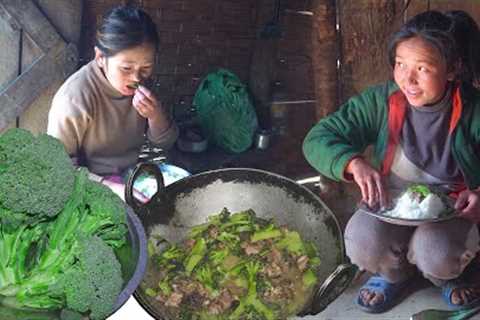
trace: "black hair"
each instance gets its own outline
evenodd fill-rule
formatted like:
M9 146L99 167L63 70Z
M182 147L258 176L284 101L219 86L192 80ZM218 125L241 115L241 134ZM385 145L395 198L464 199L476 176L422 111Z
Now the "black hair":
M95 45L108 57L112 56L123 50L129 49L142 44L147 43L153 44L156 50L158 46L159 39L155 24L149 15L139 8L127 5L115 7L106 13L97 31Z
M442 13L438 11L431 10L418 14L405 23L400 30L393 34L388 45L388 57L390 65L393 67L395 63L396 49L399 43L417 36L437 48L446 63L449 70L455 72L457 80L478 84L480 81L480 62L478 58L480 55L480 31L478 26L474 19L467 13L459 10Z

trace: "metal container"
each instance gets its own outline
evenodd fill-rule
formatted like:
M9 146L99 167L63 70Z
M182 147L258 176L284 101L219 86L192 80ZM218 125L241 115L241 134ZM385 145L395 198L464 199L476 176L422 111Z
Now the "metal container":
M255 146L258 150L259 149L263 150L268 148L270 144L270 139L271 135L269 131L267 130L260 130L255 136Z
M142 224L131 208L127 207L127 222L128 226L127 241L127 245L115 250L116 255L122 267L122 274L124 281L123 288L116 301L112 314L122 307L129 298L134 292L142 280L144 274L146 269L147 259L147 241L145 231ZM0 305L0 320L61 320L60 311L40 311L12 309L5 306Z
M225 207L233 212L253 209L259 217L267 219L274 218L277 223L287 226L301 233L305 240L314 242L319 251L322 266L317 275L318 279L317 290L311 302L295 319L299 319L305 315L319 313L348 286L356 271L356 267L346 262L341 229L337 219L327 206L314 194L306 188L285 177L266 171L243 168L222 169L204 172L184 178L164 187L163 176L156 165L148 164L139 164L130 176L126 188L126 201L140 217L148 236L156 229L169 242L180 242L191 227L205 222L210 215L218 213ZM156 177L160 189L147 204L142 203L133 198L133 185L137 177L147 173ZM144 293L143 282L135 293L135 297L144 309L155 319L172 320L166 315L164 306L159 304ZM145 278L155 279L155 269L147 269Z

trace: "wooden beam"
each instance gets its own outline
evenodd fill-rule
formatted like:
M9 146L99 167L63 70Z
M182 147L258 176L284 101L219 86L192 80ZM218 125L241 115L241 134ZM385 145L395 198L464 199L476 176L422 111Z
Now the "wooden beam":
M338 82L337 59L339 58L338 43L338 38L336 28L336 0L314 0L312 10L313 14L312 29L312 57L316 99L317 103L316 108L316 116L317 120L337 110L338 104Z
M0 132L4 129L32 103L52 82L65 78L73 72L77 65L77 60L78 54L75 45L66 45L63 41L58 43L49 53L43 55L0 93Z
M11 25L21 26L22 29L29 34L35 43L45 52L46 52L58 42L63 40L55 29L34 3L30 0L2 0L0 3L3 12L7 11L11 19Z
M15 25L12 27L11 21L7 11L6 13L0 6L0 43L2 47L0 53L0 90L12 81L18 76L19 64L20 63L19 59L21 52L20 48L21 40L21 29Z

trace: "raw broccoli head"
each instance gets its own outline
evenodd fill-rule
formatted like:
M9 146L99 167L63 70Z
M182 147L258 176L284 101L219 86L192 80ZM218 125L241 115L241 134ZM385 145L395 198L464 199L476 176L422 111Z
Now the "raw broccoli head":
M124 203L115 193L105 186L97 182L87 180L85 187L84 201L85 203L85 209L87 213L80 227L83 232L99 236L111 246L117 248L122 247L125 243L125 235L127 231L126 208Z
M84 314L88 314L92 320L101 319L105 319L113 310L116 300L122 289L123 285L121 266L116 257L112 248L107 245L101 238L94 236L81 236L79 240L77 261L65 274L62 281L63 287L66 297L66 305L68 309Z
M43 134L36 137L26 130L14 128L7 131L0 138L0 206L7 210L1 210L5 215L8 209L15 214L15 220L22 220L26 223L30 223L57 215L63 208L73 190L75 175L75 169L61 142L56 138ZM7 218L0 215L2 221Z

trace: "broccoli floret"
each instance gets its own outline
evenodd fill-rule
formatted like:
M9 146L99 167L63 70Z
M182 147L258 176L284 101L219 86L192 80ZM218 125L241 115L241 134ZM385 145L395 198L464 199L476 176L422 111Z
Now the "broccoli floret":
M120 264L112 250L126 244L127 223L125 206L121 199L108 188L98 183L89 181L87 169L75 169L60 141L47 135L34 136L24 129L11 129L0 137L0 302L13 308L64 309L83 313L93 319L104 319L113 310L114 304L122 288L123 282Z
M107 187L97 182L89 180L86 182L84 199L86 206L86 214L81 223L80 230L86 233L99 236L111 246L117 248L121 247L126 243L125 235L127 231L126 208L124 202L111 190Z
M56 216L64 207L73 190L75 175L75 169L61 142L55 138L42 133L36 138L27 130L13 128L0 136L0 206L4 208L0 217L2 223L8 223L12 220L12 216L6 213L14 212L14 219L17 223L32 224L37 221Z
M78 260L64 275L61 282L63 286L66 297L66 304L68 309L82 313L89 313L91 320L101 319L105 319L113 310L117 298L122 289L123 283L121 267L112 249L100 238L96 236L81 236L78 245L78 252L77 256Z
M250 312L255 319L260 317L264 319L271 320L275 319L276 317L275 311L271 309L267 306L258 298L257 291L257 277L259 272L261 268L261 263L257 261L250 261L245 264L244 270L248 283L248 292L246 297L242 297L239 304L234 311L230 314L229 319L240 319L242 315L248 310L249 314Z
M15 159L21 158L23 150L30 146L34 142L35 138L29 131L22 129L12 129L8 130L0 136L0 171L5 169L6 165L12 164Z
M68 305L68 288L74 285L86 287L90 284L81 284L82 276L85 281L96 281L95 290L99 290L100 294L106 294L103 290L109 289L115 301L121 287L117 290L110 286L118 286L117 273L121 279L120 265L108 243L96 235L101 228L102 214L98 213L86 204L88 198L86 194L87 186L90 182L85 170L81 170L77 173L73 194L61 212L54 220L35 225L34 230L45 224L44 229L39 232L39 238L33 259L32 267L28 269L28 276L23 278L15 277L15 282L1 290L0 294L4 296L3 302L17 308L56 309L67 307L75 311L80 311ZM95 314L101 314L107 308L106 304L100 305L91 310ZM76 284L73 283L66 285L67 278L72 279L79 270L84 270L82 275L76 276ZM9 249L5 252L16 255L14 261L21 264L25 261L19 257L13 249ZM88 300L74 300L79 304L83 303L90 304L93 297ZM88 268L82 267L82 263L89 266L97 262L99 266ZM16 240L3 237L11 243L23 243ZM123 238L116 241L125 243L125 234L122 230ZM18 245L17 250L23 253L22 245ZM16 266L15 270L23 270L24 266ZM11 274L7 273L8 279L12 279ZM25 230L32 228L24 226ZM99 240L90 240L92 237ZM96 295L105 299L102 295ZM122 213L116 212L117 216ZM107 268L110 273L106 274Z

